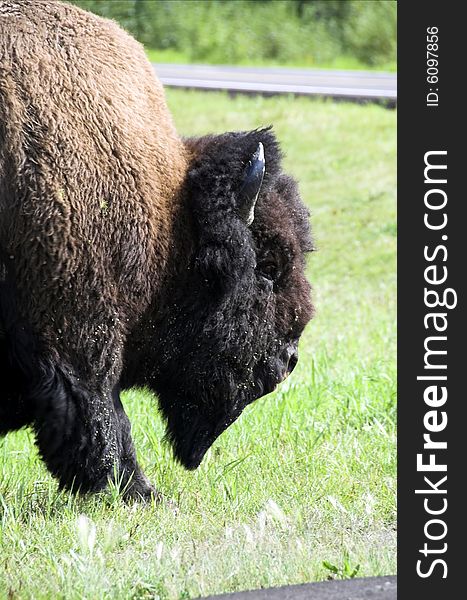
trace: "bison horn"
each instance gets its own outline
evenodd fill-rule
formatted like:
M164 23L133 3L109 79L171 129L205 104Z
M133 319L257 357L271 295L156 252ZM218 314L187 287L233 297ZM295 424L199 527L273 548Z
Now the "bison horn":
M250 226L254 219L254 211L256 203L261 187L265 170L265 161L263 144L260 141L257 149L250 160L245 172L244 178L239 192L238 211L242 219Z

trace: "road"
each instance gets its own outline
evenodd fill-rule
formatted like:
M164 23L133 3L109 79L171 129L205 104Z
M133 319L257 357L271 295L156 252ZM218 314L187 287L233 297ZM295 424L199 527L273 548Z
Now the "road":
M237 93L259 93L267 95L278 94L292 94L312 96L319 96L360 101L379 101L394 106L397 98L397 74L393 73L286 68L272 67L258 67L198 65L154 64L154 68L163 84L169 87L177 87L210 90L226 90Z
M203 600L397 600L397 579L394 575L387 577L375 577L332 581L258 590L254 591L212 596L206 598Z

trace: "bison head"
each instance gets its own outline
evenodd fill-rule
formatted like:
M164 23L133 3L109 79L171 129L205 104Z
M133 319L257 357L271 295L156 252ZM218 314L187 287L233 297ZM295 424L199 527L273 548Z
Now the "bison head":
M185 189L185 200L188 207L190 237L194 240L188 257L178 257L174 269L176 284L171 288L167 311L154 329L153 350L157 368L152 364L152 386L158 394L161 408L167 422L167 435L180 462L189 469L196 468L213 442L241 413L248 404L271 391L293 371L298 359L297 344L303 330L312 315L309 285L305 277L305 254L312 250L307 210L300 198L295 180L281 172L281 154L273 133L267 129L187 140L186 144L192 158ZM187 236L187 224L178 230L178 236Z

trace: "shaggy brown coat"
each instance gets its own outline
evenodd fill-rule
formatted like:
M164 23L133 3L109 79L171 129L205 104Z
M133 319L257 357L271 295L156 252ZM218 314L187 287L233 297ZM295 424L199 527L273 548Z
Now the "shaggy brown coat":
M118 354L109 358L104 348L125 335L134 318L146 308L161 281L168 256L173 224L179 210L179 192L187 167L185 147L177 135L165 101L163 90L145 57L142 46L112 22L65 4L54 2L11 2L0 4L0 196L0 243L15 263L18 280L18 306L35 330L39 330L64 358L77 347L91 357L98 373L100 360L119 360ZM97 311L101 316L98 331L88 315ZM7 23L14 19L13 32ZM120 367L106 364L107 370Z

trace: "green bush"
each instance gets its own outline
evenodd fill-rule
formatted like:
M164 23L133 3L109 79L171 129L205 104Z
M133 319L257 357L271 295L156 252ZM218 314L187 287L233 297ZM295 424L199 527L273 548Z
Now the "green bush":
M370 65L376 65L395 58L396 53L397 9L396 3L391 1L374 2L354 1L349 12L349 17L344 23L344 42L347 51L363 62Z
M307 40L306 31L300 27L299 19L293 12L293 6L287 1L268 2L255 4L249 1L219 2L213 0L203 2L177 3L185 5L185 34L181 40L179 48L187 53L193 61L225 62L229 63L252 62L264 59L287 62L303 57L307 50L306 44Z
M156 50L176 50L193 62L224 63L262 63L313 65L329 64L343 55L354 59L363 65L376 66L394 62L396 38L396 3L389 0L133 0L74 0L75 4L119 22L148 48Z

